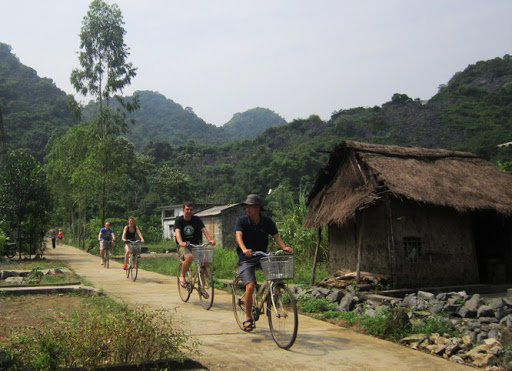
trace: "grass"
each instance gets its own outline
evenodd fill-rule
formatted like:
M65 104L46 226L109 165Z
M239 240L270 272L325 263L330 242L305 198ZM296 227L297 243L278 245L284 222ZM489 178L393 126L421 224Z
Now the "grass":
M0 263L0 270L32 271L29 277L28 284L48 284L78 282L82 281L80 277L70 270L70 273L48 274L44 275L42 271L59 268L67 268L66 264L59 261L48 260L28 261L12 261ZM10 285L4 281L0 281L1 286Z
M84 297L79 307L69 316L36 328L25 327L12 333L8 342L0 345L0 369L20 369L95 368L101 366L117 364L139 364L143 362L173 359L182 362L187 354L197 354L197 343L180 330L175 329L169 313L164 311L156 311L146 312L142 309L133 309L105 297L92 296L83 293Z

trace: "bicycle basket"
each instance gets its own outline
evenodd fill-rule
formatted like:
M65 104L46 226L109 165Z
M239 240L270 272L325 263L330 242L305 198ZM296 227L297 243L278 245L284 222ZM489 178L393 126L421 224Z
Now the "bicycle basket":
M260 262L266 280L285 279L289 279L293 278L294 272L294 261L292 255L273 255L261 258Z
M112 241L110 240L103 240L103 248L106 249L110 249L112 246Z
M199 248L193 248L192 251L193 256L196 263L201 263L199 264L207 263L211 263L213 262L214 254L214 249L212 248L205 248L207 249Z
M140 254L141 252L141 242L139 241L131 241L130 243L129 241L130 249L130 253L135 254Z

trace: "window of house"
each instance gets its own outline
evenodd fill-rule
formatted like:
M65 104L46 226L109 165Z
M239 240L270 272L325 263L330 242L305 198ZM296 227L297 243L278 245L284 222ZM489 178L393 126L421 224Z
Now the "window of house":
M165 210L164 213L164 217L169 218L174 217L175 215L175 210L173 209L171 210Z
M420 256L421 250L421 238L419 237L404 237L404 247L405 255L406 259L410 262L417 262Z

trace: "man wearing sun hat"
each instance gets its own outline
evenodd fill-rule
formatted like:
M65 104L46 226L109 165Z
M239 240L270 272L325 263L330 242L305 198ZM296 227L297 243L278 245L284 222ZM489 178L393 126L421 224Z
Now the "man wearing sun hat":
M254 322L251 316L251 312L253 295L256 285L255 270L259 265L260 256L256 257L253 256L253 251L260 251L267 252L268 244L268 237L270 234L281 249L292 252L292 248L285 245L280 236L275 222L270 218L260 213L264 209L263 204L263 200L258 194L249 194L246 200L241 204L245 207L246 215L237 218L235 229L237 245L238 261L238 272L242 279L243 283L246 287L246 291L244 300L246 309L246 320L243 324L245 332L254 330Z

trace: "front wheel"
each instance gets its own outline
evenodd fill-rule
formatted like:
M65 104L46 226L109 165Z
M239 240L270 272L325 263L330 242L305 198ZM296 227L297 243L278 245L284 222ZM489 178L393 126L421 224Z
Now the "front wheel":
M187 302L189 300L192 290L192 278L191 271L190 268L185 276L186 283L186 287L183 287L180 282L180 277L182 273L183 263L180 263L177 274L177 280L178 290L180 297L183 302Z
M132 281L135 281L137 278L138 274L139 262L138 263L139 258L138 255L134 254L136 255L132 255L131 262L132 262L131 267L131 275Z
M243 323L246 319L245 300L245 287L240 276L237 276L234 280L232 286L232 307L236 321L241 330L244 330Z
M267 303L267 313L269 326L272 337L279 347L285 349L289 349L294 343L297 335L298 323L298 317L295 297L287 286L283 284L278 284L273 286L269 295Z
M126 272L126 277L129 278L131 273L133 261L132 263L132 256L130 253L128 260L128 262Z
M211 271L209 267L204 267L200 269L199 292L199 296L201 304L204 309L208 310L212 307L214 299L214 287L213 276Z
M108 249L107 248L104 252L104 266L106 269L110 269L109 268L110 253Z

